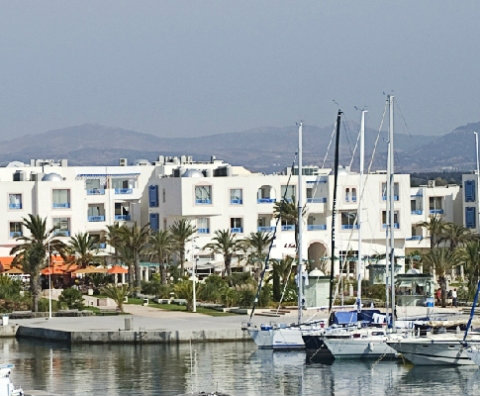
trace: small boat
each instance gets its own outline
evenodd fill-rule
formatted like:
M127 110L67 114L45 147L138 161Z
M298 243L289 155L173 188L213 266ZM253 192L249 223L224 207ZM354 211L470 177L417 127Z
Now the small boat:
M0 366L0 396L22 396L25 394L21 388L16 388L12 382L10 377L12 369L14 368L14 364L4 364Z

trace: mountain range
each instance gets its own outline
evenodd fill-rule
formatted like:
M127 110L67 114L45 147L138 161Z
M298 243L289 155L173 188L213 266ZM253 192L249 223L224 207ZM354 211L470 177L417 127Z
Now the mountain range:
M0 165L5 165L13 160L28 162L33 158L52 159L68 159L70 165L111 165L118 164L120 158L127 158L130 164L139 159L156 160L159 155L173 156L190 155L196 160L208 160L213 156L235 165L242 165L253 171L269 173L278 172L291 165L297 152L298 130L297 126L256 128L244 131L186 138L171 137L167 138L125 129L92 124L84 124L21 137L0 143ZM472 171L476 166L474 131L480 131L480 122L460 126L451 132L441 136L394 134L395 168L397 172L448 171ZM303 161L305 165L319 165L332 166L333 162L334 143L332 139L334 126L321 127L305 125L303 139ZM366 168L372 162L372 170L386 169L387 132L367 129L365 135ZM351 162L353 169L358 168L358 150L354 149L357 140L359 125L351 122L342 123L340 135L340 164L347 167Z

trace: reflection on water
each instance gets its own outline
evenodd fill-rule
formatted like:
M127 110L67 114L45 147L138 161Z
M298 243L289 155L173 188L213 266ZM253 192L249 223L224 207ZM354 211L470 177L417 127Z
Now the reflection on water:
M174 346L160 345L95 345L71 346L27 340L4 339L0 341L2 346L2 362L14 363L16 367L13 376L14 382L25 389L41 389L65 395L84 395L88 394L117 395L174 395L196 391L221 391L233 396L282 395L341 395L350 396L380 394L407 394L421 396L425 394L479 395L480 371L474 367L416 367L404 365L396 361L375 362L355 361L312 362L303 351L277 352L266 350L257 350L253 343L234 343L200 344Z

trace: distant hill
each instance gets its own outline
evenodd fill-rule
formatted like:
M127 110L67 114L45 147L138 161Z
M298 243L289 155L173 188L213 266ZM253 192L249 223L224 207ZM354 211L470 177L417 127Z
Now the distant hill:
M131 164L138 159L156 160L159 155L191 155L197 160L206 160L213 155L235 165L243 165L252 170L266 172L277 172L291 165L297 150L297 126L290 126L279 128L269 127L191 138L162 138L149 134L124 129L92 124L85 124L18 138L0 143L0 164L4 165L13 160L28 162L32 158L68 159L71 165L107 165L118 164L119 158L128 158ZM395 166L397 171L409 171L472 170L475 166L474 138L473 131L480 130L480 122L459 127L449 134L437 137L421 135L417 136L395 135ZM304 164L322 165L331 139L334 126L321 127L306 125L304 129ZM344 123L341 130L340 163L346 165L350 164L359 128L356 124ZM385 169L386 159L387 139L386 132L382 132L378 141L374 159L373 169ZM365 166L369 164L377 134L375 130L367 130L365 139L366 155ZM326 161L326 166L331 166L333 162L333 142ZM352 167L358 169L358 149Z

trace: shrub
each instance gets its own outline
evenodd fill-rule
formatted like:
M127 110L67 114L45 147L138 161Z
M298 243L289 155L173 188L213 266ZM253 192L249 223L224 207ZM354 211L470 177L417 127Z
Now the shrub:
M228 287L227 281L217 275L214 274L207 277L198 293L198 297L203 301L218 303L222 303L222 295L227 291Z
M119 285L109 284L102 288L102 293L109 298L115 301L119 310L123 313L123 303L127 295L128 297L129 289L128 285Z
M154 295L160 298L170 298L170 293L173 289L170 285L162 283L161 278L159 274L153 274L152 279L148 282L143 281L141 287L142 293L150 295Z
M58 299L61 306L65 306L71 309L76 309L81 310L84 308L83 297L82 293L78 290L74 288L69 288L64 290L63 290Z

